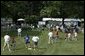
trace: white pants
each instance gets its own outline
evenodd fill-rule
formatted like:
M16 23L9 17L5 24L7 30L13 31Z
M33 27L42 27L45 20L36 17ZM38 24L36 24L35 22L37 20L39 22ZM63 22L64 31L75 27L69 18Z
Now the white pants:
M5 47L6 47L6 44L10 52L10 49L9 44L10 46L9 41L5 41L4 43L3 52Z
M69 33L68 32L67 37L65 40L66 42L68 40L69 41L71 37L71 33Z
M49 45L52 37L49 36L48 44L49 42Z
M80 30L83 32L81 33L84 33L84 29Z
M21 38L21 32L18 32L18 38L20 36Z

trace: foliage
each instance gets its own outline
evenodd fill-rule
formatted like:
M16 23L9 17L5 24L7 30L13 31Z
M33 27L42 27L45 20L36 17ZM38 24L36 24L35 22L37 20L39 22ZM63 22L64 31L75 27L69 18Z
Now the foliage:
M67 18L65 17L75 18L73 17L80 18L84 18L84 1L1 1L1 17L9 17L13 18L14 23L18 18L25 18L30 17L27 19L26 20L31 23L33 21L33 23L36 19L37 17L37 21L38 20L42 19L42 17L56 17L54 18L58 17L62 18L61 17ZM32 21L28 21L31 19L33 19ZM35 20L34 18L35 16Z

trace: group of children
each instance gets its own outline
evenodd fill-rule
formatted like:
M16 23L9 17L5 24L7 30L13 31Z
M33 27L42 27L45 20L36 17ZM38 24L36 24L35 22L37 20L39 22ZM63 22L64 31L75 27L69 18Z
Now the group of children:
M59 39L59 28L53 27L51 28L50 29L48 35L49 38L48 43L49 44L55 42ZM68 28L66 28L65 33L66 34L65 37L65 41L73 40L77 40L77 36L78 34L76 30L77 29L73 29L70 27Z
M69 27L69 29L68 27L66 31L65 32L66 36L65 41L73 40L77 40L77 36L78 34L76 29L74 28Z
M48 34L49 39L48 40L48 44L55 42L56 42L57 39L59 39L59 33L58 29L54 28L50 28L50 30Z
M9 51L11 51L10 46L14 47L11 49L15 50L16 46L16 41L15 37L10 37L8 33L4 36L4 41L3 52L6 46L7 46ZM38 46L39 37L37 36L33 36L32 39L34 47L32 47L30 43L31 39L30 41L30 36L28 34L24 37L25 43L25 47L30 50L31 49L33 48L35 50ZM18 37L21 37L21 31L22 31L20 27L18 30Z
M30 36L26 35L24 39L25 39L25 44L26 48L31 49L32 47L30 43ZM37 49L38 45L39 37L37 36L33 36L32 39L34 45L33 49L34 47L34 51L36 47Z
M48 38L49 36L48 40L48 44L55 42L59 39L59 28L57 27L58 28L52 27L54 28L50 28L50 30L48 34ZM30 36L28 34L24 37L25 41L25 47L29 49L32 49L32 47L35 51L36 46L37 48L38 46L39 37L37 36L33 36L32 39L34 46L34 47L31 46L30 40ZM4 51L5 46L6 48L6 44L9 50L10 51L11 51L10 47L10 40L12 44L11 45L11 46L15 47L12 49L14 50L16 46L16 41L14 37L10 37L7 33L4 37L4 42L3 51ZM69 30L68 28L69 31L64 32L66 33L66 37L65 40L68 40L72 38L72 40L75 39L77 40L77 32L75 31L71 32L70 28ZM22 31L19 27L18 32L18 37L21 37L21 31Z

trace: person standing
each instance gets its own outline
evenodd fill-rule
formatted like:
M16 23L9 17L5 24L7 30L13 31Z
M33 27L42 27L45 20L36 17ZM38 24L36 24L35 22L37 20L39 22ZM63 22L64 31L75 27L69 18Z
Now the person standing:
M77 32L74 32L74 37L76 41L77 39L77 34L78 36Z
M7 33L4 37L4 41L3 52L6 46L7 46L9 51L11 51L10 46L10 37Z
M51 28L48 34L49 39L48 40L48 44L50 44L53 36L52 30Z
M12 37L11 40L11 46L13 47L13 51L14 49L15 51L16 43L15 37Z
M30 47L30 38L27 34L24 39L25 39L25 44L26 48L30 49L31 45Z
M57 24L56 29L58 32L59 30L59 26Z
M78 34L75 28L73 32L73 38L72 36L73 39L71 40L77 40L77 36Z
M69 41L71 37L71 31L70 26L68 29L67 27L65 32L66 34L65 41Z
M36 48L38 47L39 37L38 36L34 36L33 35L32 40L34 44L34 51L35 49Z
M66 41L68 37L69 27L66 27L65 30L65 39Z
M22 29L20 28L18 28L17 32L18 30L18 37L21 37L21 33Z

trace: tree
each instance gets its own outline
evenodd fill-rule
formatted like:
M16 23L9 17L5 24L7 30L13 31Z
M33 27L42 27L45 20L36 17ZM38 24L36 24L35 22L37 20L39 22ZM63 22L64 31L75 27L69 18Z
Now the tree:
M40 14L40 16L45 17L60 17L60 9L61 1L45 1L47 2L43 1L43 5L44 5L43 9L41 9Z
M60 8L61 12L61 16L63 19L62 23L64 26L64 19L67 18L81 18L79 19L84 18L84 12L83 14L84 10L84 1L62 1L61 4L61 8L60 6L61 10Z
M64 11L66 16L72 18L76 17L79 18L84 17L84 12L83 14L84 10L84 1L64 1L63 4L64 5L63 8Z
M64 22L64 18L68 18L66 17L73 18L75 17L80 18L84 18L84 1L1 1L1 17L10 17L14 19L12 20L16 23L18 18L26 18L26 20L30 23L32 22L28 20L31 20L33 17L33 22L35 22L35 20L41 20L43 16L44 17L56 17L54 18L59 17L61 18L62 16L63 20L63 24Z

